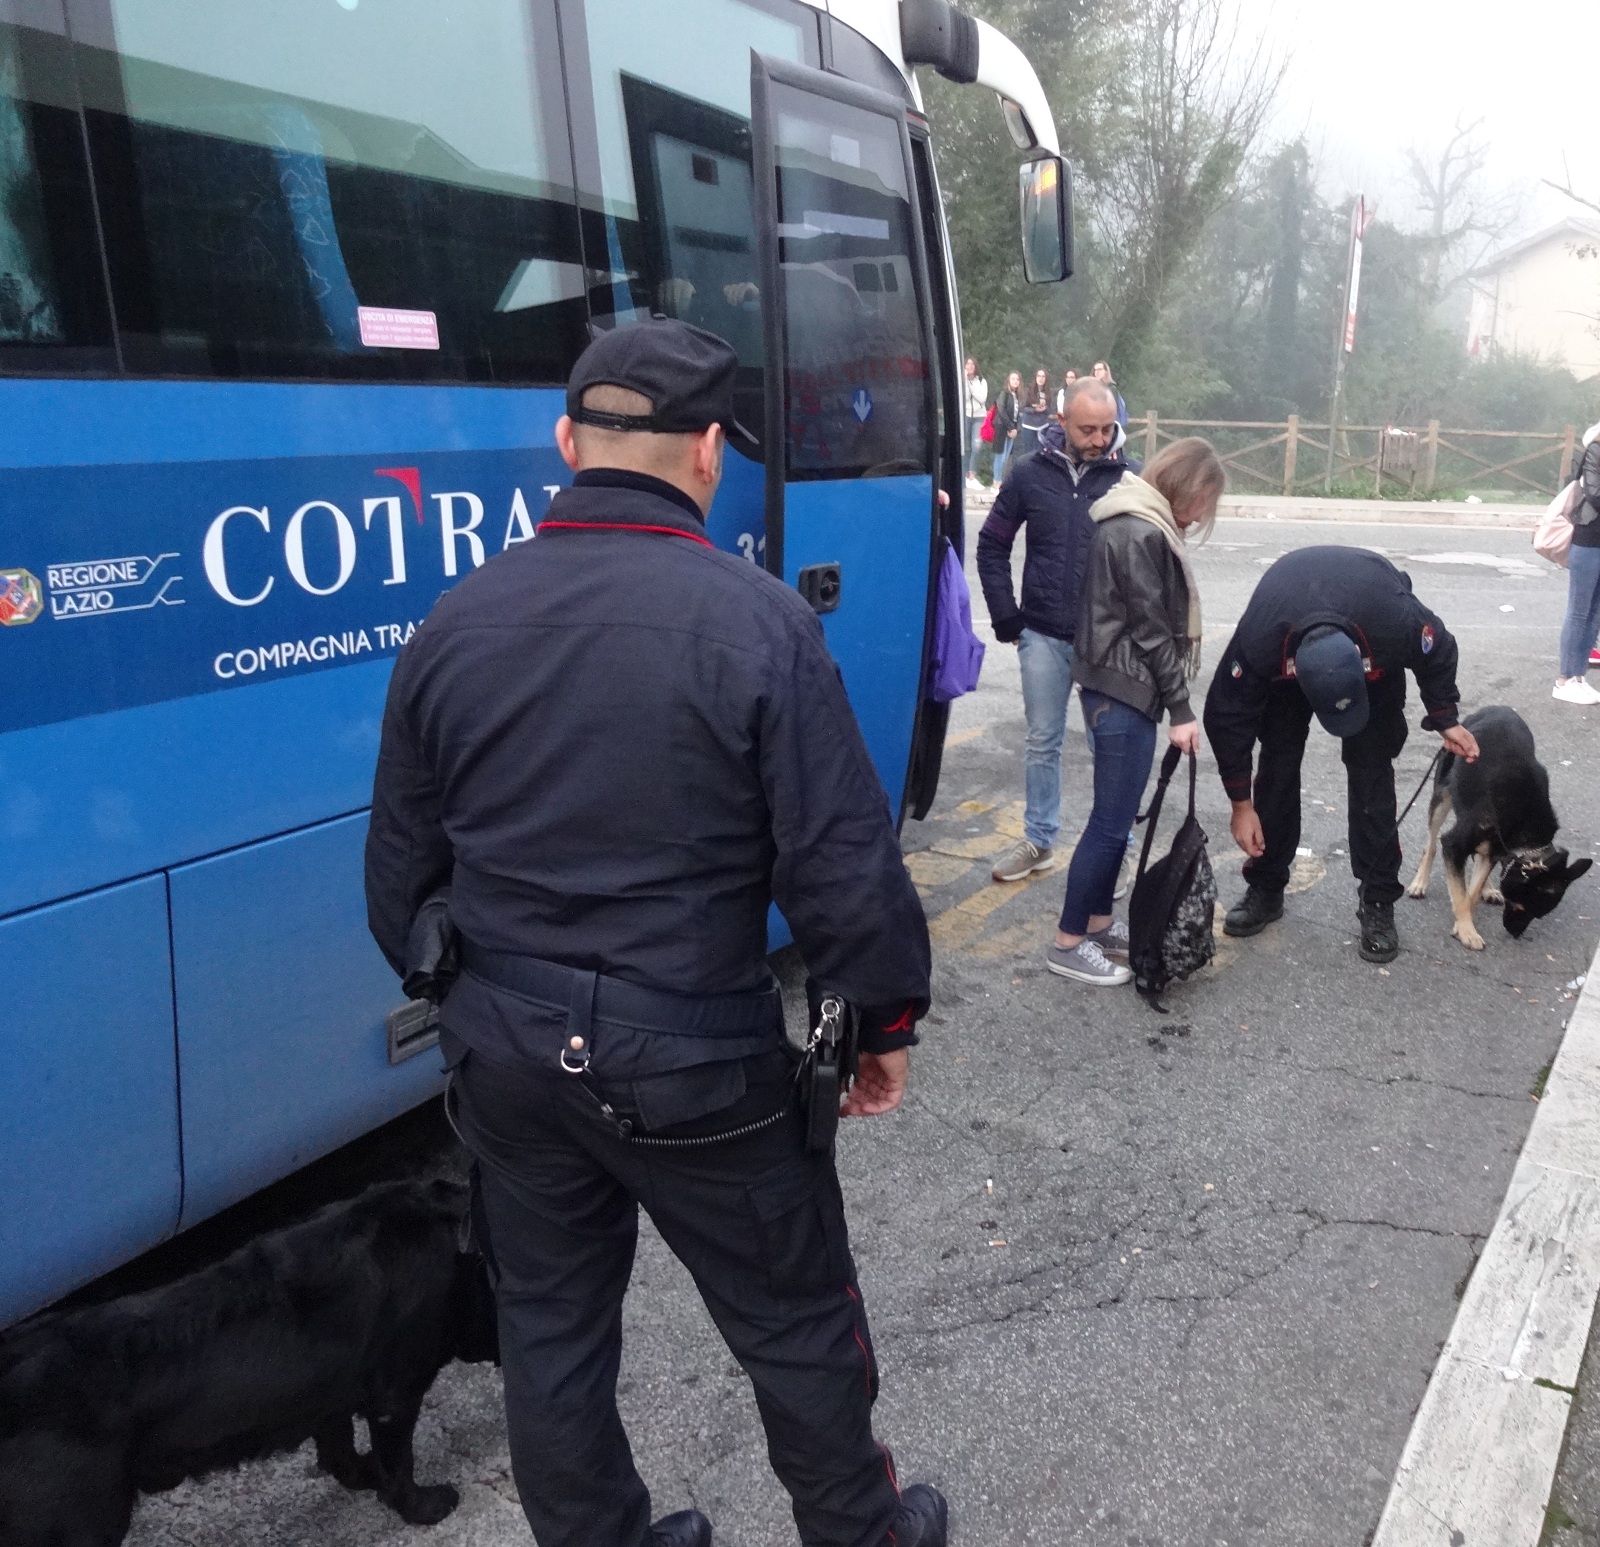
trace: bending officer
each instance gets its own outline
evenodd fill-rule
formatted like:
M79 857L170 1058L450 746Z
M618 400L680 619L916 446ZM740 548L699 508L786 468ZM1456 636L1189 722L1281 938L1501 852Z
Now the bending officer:
M511 1458L521 1500L540 1547L707 1547L712 1527L696 1510L656 1523L616 1407L623 1300L633 1263L640 1205L693 1277L718 1328L753 1384L772 1459L807 1547L944 1547L946 1505L931 1487L897 1488L891 1458L870 1427L878 1378L831 1152L808 1150L766 946L769 903L779 903L818 985L861 1009L861 1069L844 1114L887 1113L901 1102L917 1018L928 1008L930 949L922 907L905 871L887 802L812 609L775 577L709 544L703 526L721 475L725 436L753 445L732 415L736 354L719 337L664 319L606 333L577 362L555 439L575 477L530 541L491 560L442 598L397 660L385 716L366 859L372 933L398 971L421 906L448 885L463 967L440 1012L454 1114L475 1162L475 1213L497 1288Z
M1324 545L1289 552L1269 568L1257 586L1213 677L1204 709L1204 726L1233 808L1232 835L1248 857L1243 868L1248 893L1225 916L1224 931L1232 936L1252 936L1283 915L1283 897L1300 837L1300 768L1312 714L1340 741L1347 782L1350 866L1359 884L1360 955L1371 962L1388 962L1399 953L1393 906L1402 893L1393 763L1406 741L1406 670L1415 673L1426 714L1420 727L1439 733L1449 751L1474 762L1478 748L1472 734L1457 723L1457 643L1440 619L1413 596L1409 576L1370 550ZM1251 794L1252 753L1257 740L1262 748Z

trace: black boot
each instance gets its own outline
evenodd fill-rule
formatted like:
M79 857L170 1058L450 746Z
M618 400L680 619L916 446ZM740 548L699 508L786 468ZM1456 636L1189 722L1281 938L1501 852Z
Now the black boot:
M1361 931L1359 951L1363 959L1376 963L1390 963L1398 954L1399 944L1392 903L1362 903L1357 910Z
M1283 918L1283 890L1271 891L1251 883L1241 901L1228 911L1224 919L1224 933L1234 937L1248 937L1258 934L1270 923Z
M712 1547L712 1525L708 1518L698 1510L687 1510L671 1514L656 1522L651 1529L651 1547Z
M901 1493L900 1508L893 1531L893 1539L897 1547L946 1547L948 1539L948 1504L938 1490L927 1484L914 1484Z

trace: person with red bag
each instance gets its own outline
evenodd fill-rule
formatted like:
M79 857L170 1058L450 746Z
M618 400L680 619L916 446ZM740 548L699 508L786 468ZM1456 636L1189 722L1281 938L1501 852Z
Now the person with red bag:
M1571 535L1567 564L1569 580L1567 609L1560 636L1558 676L1551 695L1555 700L1585 706L1600 704L1600 693L1588 683L1586 675L1600 629L1600 421L1583 435L1583 453L1573 474L1580 491L1570 511Z
M1020 372L1013 371L1008 374L1005 387L997 397L991 422L992 440L994 451L992 484L997 491L1002 482L1006 465L1015 446L1020 427L1022 404L1022 381Z

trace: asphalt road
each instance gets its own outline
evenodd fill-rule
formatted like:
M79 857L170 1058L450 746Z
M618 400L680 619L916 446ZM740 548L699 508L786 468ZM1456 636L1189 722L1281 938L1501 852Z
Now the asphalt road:
M1014 652L992 643L982 688L957 705L941 797L929 821L906 824L908 863L925 896L936 947L936 999L902 1113L845 1127L839 1152L855 1247L883 1372L878 1424L906 1480L933 1479L950 1495L957 1541L977 1547L1361 1546L1374 1526L1416 1404L1506 1185L1600 925L1600 878L1580 882L1561 909L1515 943L1495 925L1477 956L1451 941L1444 892L1399 906L1403 954L1386 970L1358 960L1337 744L1314 730L1307 758L1305 845L1286 919L1251 942L1220 942L1216 963L1154 1014L1129 991L1092 990L1047 975L1042 958L1064 885L1061 873L1004 889L988 881L988 862L1019 831L1023 726ZM1339 541L1383 546L1462 640L1465 702L1515 704L1534 729L1573 852L1596 853L1600 816L1592 750L1600 716L1549 699L1565 586L1517 532L1226 521L1197 557L1212 662L1264 566L1292 546ZM132 1547L417 1543L477 1547L529 1541L509 1478L495 1371L454 1367L437 1384L416 1437L419 1476L462 1488L459 1512L424 1535L314 1472L308 1449L142 1502ZM712 1514L725 1547L793 1542L785 1499L770 1476L749 1387L718 1340L685 1275L647 1229L630 1297L621 1403L659 1513L693 1504ZM1205 767L1199 800L1225 900L1239 890L1221 786ZM1076 732L1066 752L1064 827L1071 833L1087 811L1088 757ZM1398 765L1403 798L1420 778L1437 741L1418 730L1413 684L1412 737ZM1406 828L1409 866L1422 833L1420 809Z

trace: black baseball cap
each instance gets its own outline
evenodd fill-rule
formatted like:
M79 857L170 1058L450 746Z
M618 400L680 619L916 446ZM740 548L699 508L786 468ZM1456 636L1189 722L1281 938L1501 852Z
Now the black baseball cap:
M734 384L739 362L734 348L714 333L674 320L659 319L618 327L599 336L586 348L574 367L567 386L567 414L575 422L623 432L697 433L716 423L723 428L729 441L759 453L759 441L734 416ZM654 410L648 415L617 414L583 407L582 398L588 388L603 384L627 388L650 399Z
M1348 634L1328 624L1310 629L1298 644L1294 656L1295 678L1325 731L1344 739L1359 733L1368 723L1369 706L1364 663L1359 646Z

